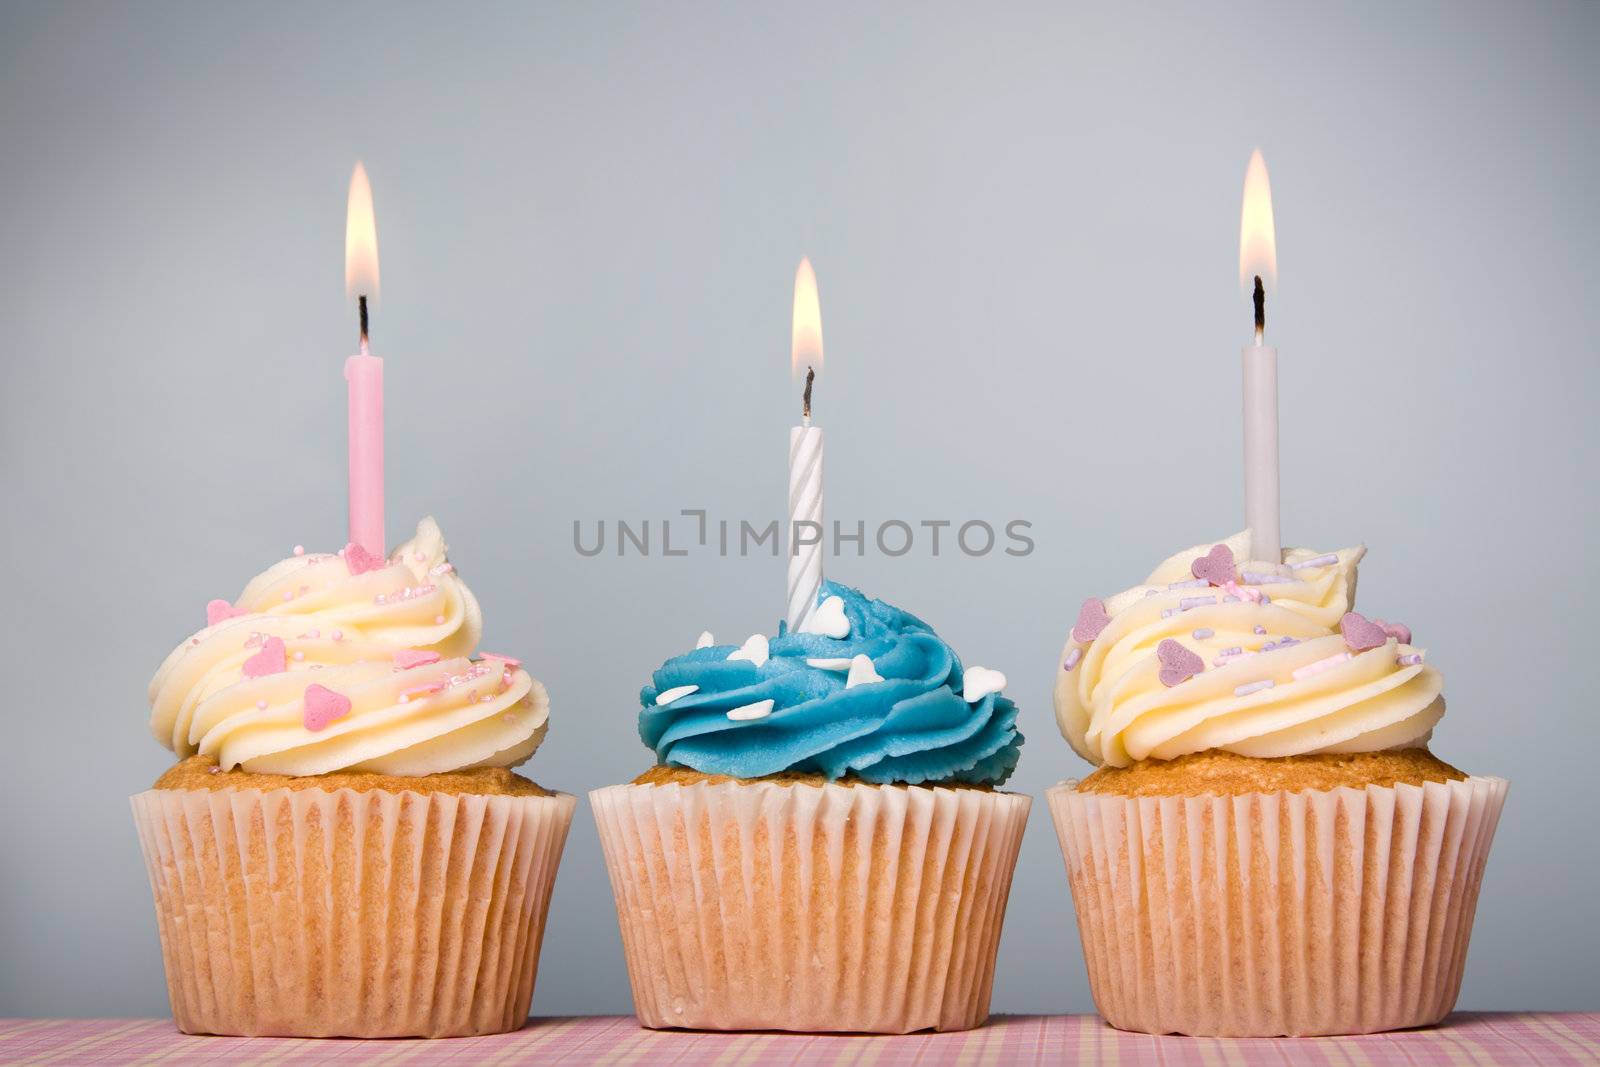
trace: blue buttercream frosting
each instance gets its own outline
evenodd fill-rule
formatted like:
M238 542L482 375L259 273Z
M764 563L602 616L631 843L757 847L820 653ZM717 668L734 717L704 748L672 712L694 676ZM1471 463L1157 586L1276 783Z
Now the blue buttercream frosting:
M714 645L668 659L641 691L640 735L662 764L676 764L707 773L753 778L785 771L818 772L833 780L849 774L871 783L940 783L1001 784L1013 773L1023 738L1015 728L1016 704L995 692L969 704L962 695L964 671L957 654L919 618L838 583L825 581L818 598L840 597L850 631L843 638L789 631L781 623L764 665L730 657L740 646ZM811 666L806 660L848 660L867 655L883 680L846 688L847 671ZM727 712L773 700L771 713L758 718L730 719ZM690 685L695 691L658 705L659 694Z

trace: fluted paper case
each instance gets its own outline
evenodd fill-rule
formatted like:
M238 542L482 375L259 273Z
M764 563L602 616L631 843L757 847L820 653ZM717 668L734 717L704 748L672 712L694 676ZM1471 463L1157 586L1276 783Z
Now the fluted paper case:
M1011 879L1031 800L1024 796L973 789L829 784L727 783L612 786L590 794L613 888L636 1012L645 1027L729 1030L851 1031L885 1033L972 1028L987 1018L996 952Z
M1451 1011L1459 991L1476 903L1493 835L1508 787L1502 778L1474 777L1465 781L1236 796L1131 797L1077 792L1073 781L1059 784L1046 793L1065 859L1093 998L1102 1016L1116 1028L1154 1033L1239 1036L1357 1034L1433 1024Z
M131 798L150 878L173 1015L184 1032L256 1036L435 1037L493 1033L520 1028L528 1014L549 897L576 800L570 795L538 797L309 790L149 790Z

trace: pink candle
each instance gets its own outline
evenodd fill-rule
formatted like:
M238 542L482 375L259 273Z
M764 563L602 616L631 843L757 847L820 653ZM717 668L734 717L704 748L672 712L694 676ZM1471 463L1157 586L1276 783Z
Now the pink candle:
M351 182L347 209L346 264L347 295L358 295L360 322L360 353L347 359L344 371L348 392L348 538L381 559L385 553L383 360L369 354L367 298L378 291L378 262L371 190L364 167L358 161Z

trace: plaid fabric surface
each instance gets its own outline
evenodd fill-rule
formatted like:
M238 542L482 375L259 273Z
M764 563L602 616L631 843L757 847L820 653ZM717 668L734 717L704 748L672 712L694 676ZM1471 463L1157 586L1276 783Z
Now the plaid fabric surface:
M1434 1029L1349 1038L1271 1039L1204 1039L1135 1035L1112 1030L1093 1016L998 1016L982 1029L963 1033L890 1037L660 1032L641 1030L632 1017L537 1018L518 1033L481 1038L382 1041L192 1037L177 1033L169 1020L0 1020L0 1064L119 1065L270 1064L279 1067L319 1064L419 1067L512 1064L586 1064L781 1067L800 1065L899 1067L951 1064L1116 1064L1125 1067L1175 1067L1179 1065L1388 1065L1443 1067L1447 1065L1600 1065L1600 1014L1463 1013Z

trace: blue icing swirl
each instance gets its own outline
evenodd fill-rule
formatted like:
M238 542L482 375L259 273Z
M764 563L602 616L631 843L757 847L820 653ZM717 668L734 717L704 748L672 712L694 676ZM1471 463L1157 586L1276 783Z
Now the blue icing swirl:
M707 773L753 778L785 771L819 772L831 780L849 774L871 783L940 783L1001 784L1013 773L1023 738L1015 728L1016 704L997 693L970 704L962 697L963 667L955 652L919 618L838 583L825 581L818 600L839 596L851 629L844 639L789 631L781 624L764 665L728 658L739 646L723 645L697 649L667 660L641 691L640 735L662 764L677 764ZM847 672L810 666L807 659L846 660L866 654L883 680L846 689ZM771 715L751 720L730 720L728 711L768 700L775 701ZM696 691L658 706L659 693L689 685Z

